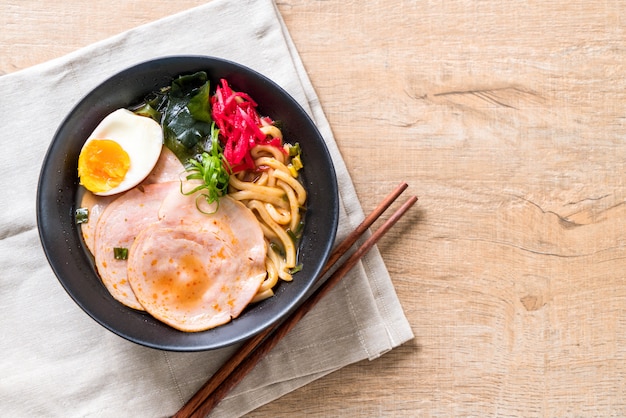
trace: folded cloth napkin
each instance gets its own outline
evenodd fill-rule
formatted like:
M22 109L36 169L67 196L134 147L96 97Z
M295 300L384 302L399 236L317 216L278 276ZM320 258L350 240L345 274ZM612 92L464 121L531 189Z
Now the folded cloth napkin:
M133 344L104 329L81 310L64 291L48 265L39 242L35 212L36 189L41 164L55 130L72 107L92 88L121 69L154 57L179 54L213 55L242 63L270 77L288 91L310 112L332 153L339 180L341 212L338 240L347 235L364 217L349 176L317 98L275 4L270 0L216 1L137 28L52 61L0 77L3 152L0 156L0 240L0 401L3 416L116 417L120 416L149 417L172 416L236 348L232 347L210 352L190 353L165 352ZM214 411L214 416L237 417L290 391L355 361L375 358L413 337L379 252L374 248L312 313L303 320Z

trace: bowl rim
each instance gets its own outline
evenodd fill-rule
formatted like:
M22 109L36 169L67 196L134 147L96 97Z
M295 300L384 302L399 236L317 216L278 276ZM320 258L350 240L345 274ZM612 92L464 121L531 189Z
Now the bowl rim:
M37 187L36 204L36 217L40 243L44 251L45 256L57 279L74 302L95 321L108 330L127 340L144 346L162 350L187 352L214 350L235 344L253 336L276 323L289 314L310 295L314 284L329 256L337 234L339 219L339 198L337 177L332 158L327 145L317 126L307 111L284 89L268 77L246 66L227 59L206 55L167 55L139 62L114 73L97 84L75 104L58 125L42 161ZM326 234L329 238L319 250L320 258L311 270L307 282L297 293L296 299L284 301L275 318L256 325L248 327L247 331L217 342L208 340L180 337L185 341L190 340L195 344L184 344L177 342L158 342L158 329L155 335L148 331L135 335L127 329L121 329L115 325L115 321L124 317L124 312L119 312L120 308L128 311L127 315L149 315L131 309L116 301L113 311L107 308L95 309L81 298L81 292L65 276L68 272L89 274L79 262L73 263L58 256L61 245L57 230L49 230L50 225L65 225L72 231L63 230L61 235L65 237L68 253L65 257L73 257L72 250L82 250L71 247L68 238L79 238L79 247L83 245L80 230L73 222L74 205L70 205L69 210L65 213L61 210L56 214L60 217L67 216L71 221L55 219L50 219L49 210L52 206L61 209L62 203L67 202L67 188L56 184L55 190L50 190L48 178L52 174L61 175L57 160L63 148L64 129L76 113L82 110L99 90L130 74L152 66L176 66L176 62L193 63L189 67L201 65L211 69L216 65L224 66L251 77L266 85L264 88L272 90L288 103L289 108L296 109L299 118L313 130L315 146L324 158L324 162L328 164L329 189L323 191L330 196L332 207L328 207L320 215L330 220ZM181 335L215 333L220 337L223 333L218 330L226 325L197 333L185 333L163 325ZM78 186L77 175L73 174L74 181L71 201L75 201ZM178 74L188 73L192 71L181 70ZM101 282L92 264L97 280ZM50 200L56 194L56 202ZM171 79L177 74L169 74Z

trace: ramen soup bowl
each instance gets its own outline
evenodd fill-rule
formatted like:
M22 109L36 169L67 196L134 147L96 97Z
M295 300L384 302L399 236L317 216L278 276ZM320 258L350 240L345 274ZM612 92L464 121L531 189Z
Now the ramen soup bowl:
M281 87L263 75L237 63L208 56L168 56L144 62L117 73L96 87L80 100L61 123L53 138L42 165L37 192L37 219L40 238L46 257L59 282L84 312L108 330L134 343L153 348L172 351L201 351L221 348L246 340L281 320L299 305L308 294L327 260L334 241L338 222L338 194L336 177L331 158L322 136L305 110ZM175 77L206 71L213 92L221 79L226 79L233 90L247 93L258 105L258 113L279 122L285 142L300 144L303 166L298 177L307 193L303 232L297 246L298 262L302 267L290 282L279 281L272 297L248 305L239 316L224 324L204 331L184 332L165 324L144 311L133 309L117 301L106 288L100 277L92 254L86 247L76 215L83 189L79 182L77 168L79 155L86 140L105 116L117 109L131 107L152 93L170 85Z

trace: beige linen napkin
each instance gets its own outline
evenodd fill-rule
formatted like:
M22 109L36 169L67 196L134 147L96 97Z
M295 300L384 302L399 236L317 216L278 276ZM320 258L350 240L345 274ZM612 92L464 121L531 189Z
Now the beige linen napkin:
M91 320L66 294L50 269L39 243L35 215L35 198L40 166L54 132L68 111L93 87L116 72L141 61L160 56L179 54L213 55L237 61L270 77L292 94L312 115L328 144L336 165L342 201L339 240L355 227L363 217L353 186L312 86L273 1L269 0L230 1L216 0L205 5L135 29L47 63L0 77L0 114L2 118L2 152L0 156L0 300L0 406L3 416L90 417L156 417L173 415L235 348L199 353L174 353L145 348L120 338ZM413 337L379 253L374 249L351 273L220 405L213 415L235 418L292 390L348 364L364 359L373 359Z

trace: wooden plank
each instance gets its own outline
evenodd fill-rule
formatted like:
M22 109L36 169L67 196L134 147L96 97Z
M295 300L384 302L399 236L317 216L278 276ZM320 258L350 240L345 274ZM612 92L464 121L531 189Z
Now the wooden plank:
M380 0L372 2L283 0L277 3L322 102L366 212L403 179L421 199L411 218L405 219L379 245L417 338L376 360L346 367L249 414L253 417L280 416L551 416L626 415L626 275L626 216L624 174L626 157L625 4L620 2L587 2L582 0L421 2ZM119 32L205 2L201 1L113 1L96 5L86 0L61 1L1 0L0 75L57 57Z

